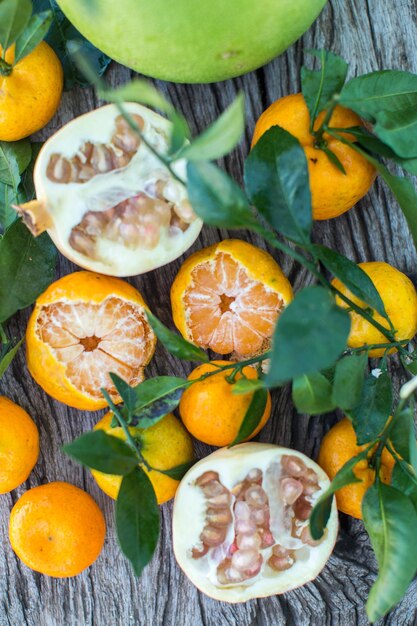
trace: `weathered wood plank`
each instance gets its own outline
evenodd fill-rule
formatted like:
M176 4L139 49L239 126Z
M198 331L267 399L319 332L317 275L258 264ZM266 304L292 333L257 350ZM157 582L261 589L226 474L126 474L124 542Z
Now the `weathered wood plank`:
M22 349L0 385L0 391L23 406L36 419L41 435L41 457L28 482L10 495L0 496L0 535L3 549L0 555L0 626L149 626L315 626L367 625L364 603L376 570L375 560L361 523L342 516L342 528L335 551L326 568L315 582L283 596L233 606L213 601L197 592L176 565L171 548L171 504L164 505L161 540L155 557L140 580L135 579L118 549L112 520L113 504L97 487L89 474L63 455L60 446L94 425L99 414L75 411L48 398L31 379L26 369L24 353ZM191 86L156 83L186 115L195 131L201 130L225 108L241 88L246 93L248 125L244 142L226 161L227 169L239 180L255 121L264 108L277 97L300 90L299 70L304 58L303 49L324 46L350 60L352 73L385 68L400 68L417 72L417 4L411 0L331 0L314 27L284 55L256 73L220 84ZM8 515L13 504L27 488L56 479L66 480L84 488L94 496L105 513L108 524L106 546L98 561L88 571L73 579L56 581L27 570L12 553L7 538ZM388 191L378 181L370 194L346 215L332 221L316 224L314 234L316 239L341 251L355 261L385 260L417 279L417 258L404 219ZM323 435L336 418L298 416L292 405L288 387L274 394L274 417L260 435L260 440L290 445L314 457ZM171 323L167 291L182 261L178 260L167 267L131 281L143 294L156 314L166 323ZM97 105L91 90L78 90L65 94L60 110L49 126L39 135L43 139L73 117ZM384 621L387 626L417 624L417 586L415 582L401 603ZM190 368L167 356L160 346L147 374L186 374ZM308 276L288 259L274 253L296 288L306 283ZM247 237L246 233L232 233L205 228L194 250L228 236ZM112 84L124 83L131 75L128 69L113 65L106 79ZM17 315L10 325L12 333L23 334L28 315L27 311ZM59 275L74 271L75 267L61 257L59 264ZM195 446L199 455L207 454L209 448L200 443ZM248 236L249 240L263 245L256 237Z

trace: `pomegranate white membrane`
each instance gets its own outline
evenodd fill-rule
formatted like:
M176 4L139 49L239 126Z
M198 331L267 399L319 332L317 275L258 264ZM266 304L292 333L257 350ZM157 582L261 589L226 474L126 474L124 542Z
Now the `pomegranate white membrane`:
M247 443L218 450L194 465L182 479L175 498L173 518L173 542L176 559L193 584L203 592L215 599L233 603L287 592L314 579L326 564L335 544L338 528L337 510L334 502L326 530L320 542L311 539L308 519L315 502L330 484L328 477L316 463L299 452L270 444Z

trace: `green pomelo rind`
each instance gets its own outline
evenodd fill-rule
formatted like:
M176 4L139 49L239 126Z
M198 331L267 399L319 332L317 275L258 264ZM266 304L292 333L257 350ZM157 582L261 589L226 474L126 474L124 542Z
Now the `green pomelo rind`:
M87 39L113 59L143 74L164 80L189 83L218 81L244 74L263 65L281 53L309 28L325 4L325 0L116 0L58 0L59 5L68 18Z

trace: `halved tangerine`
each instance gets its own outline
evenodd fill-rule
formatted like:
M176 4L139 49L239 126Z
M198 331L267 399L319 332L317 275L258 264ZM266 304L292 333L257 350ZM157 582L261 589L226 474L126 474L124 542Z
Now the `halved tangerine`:
M292 299L292 287L276 262L267 252L241 240L226 240L199 251L189 257L182 266L172 286L171 299L174 323L184 337L195 344L220 354L234 354L239 357L245 357L263 352L268 349L275 325L281 312Z
M146 307L144 300L137 290L122 280L85 271L80 271L66 276L52 284L38 299L27 328L27 360L30 373L42 388L54 398L77 409L94 410L107 406L100 389L105 389L116 404L121 400L108 374L115 373L132 385L140 383L144 377L144 368L154 354L156 338L147 321L145 313Z

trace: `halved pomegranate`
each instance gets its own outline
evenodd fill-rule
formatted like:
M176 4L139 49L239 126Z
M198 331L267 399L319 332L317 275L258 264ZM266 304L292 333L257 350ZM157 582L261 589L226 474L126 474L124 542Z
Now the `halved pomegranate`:
M144 273L174 260L192 245L201 230L202 222L194 214L188 199L185 187L161 163L130 126L115 105L108 105L72 120L47 141L40 152L35 165L34 177L37 199L16 208L33 234L37 235L46 230L62 253L81 267L104 274L126 276ZM171 122L141 105L129 103L124 106L147 140L160 154L168 151ZM186 176L185 161L179 160L172 166L175 172L183 181Z
M308 519L315 501L329 485L329 479L317 464L299 452L270 444L246 443L229 449L225 448L216 451L193 466L180 483L175 499L173 519L173 541L175 556L180 566L196 587L213 598L228 602L236 602L283 593L313 580L321 571L333 550L338 530L337 510L334 503L325 534L320 541L313 541L309 532Z

